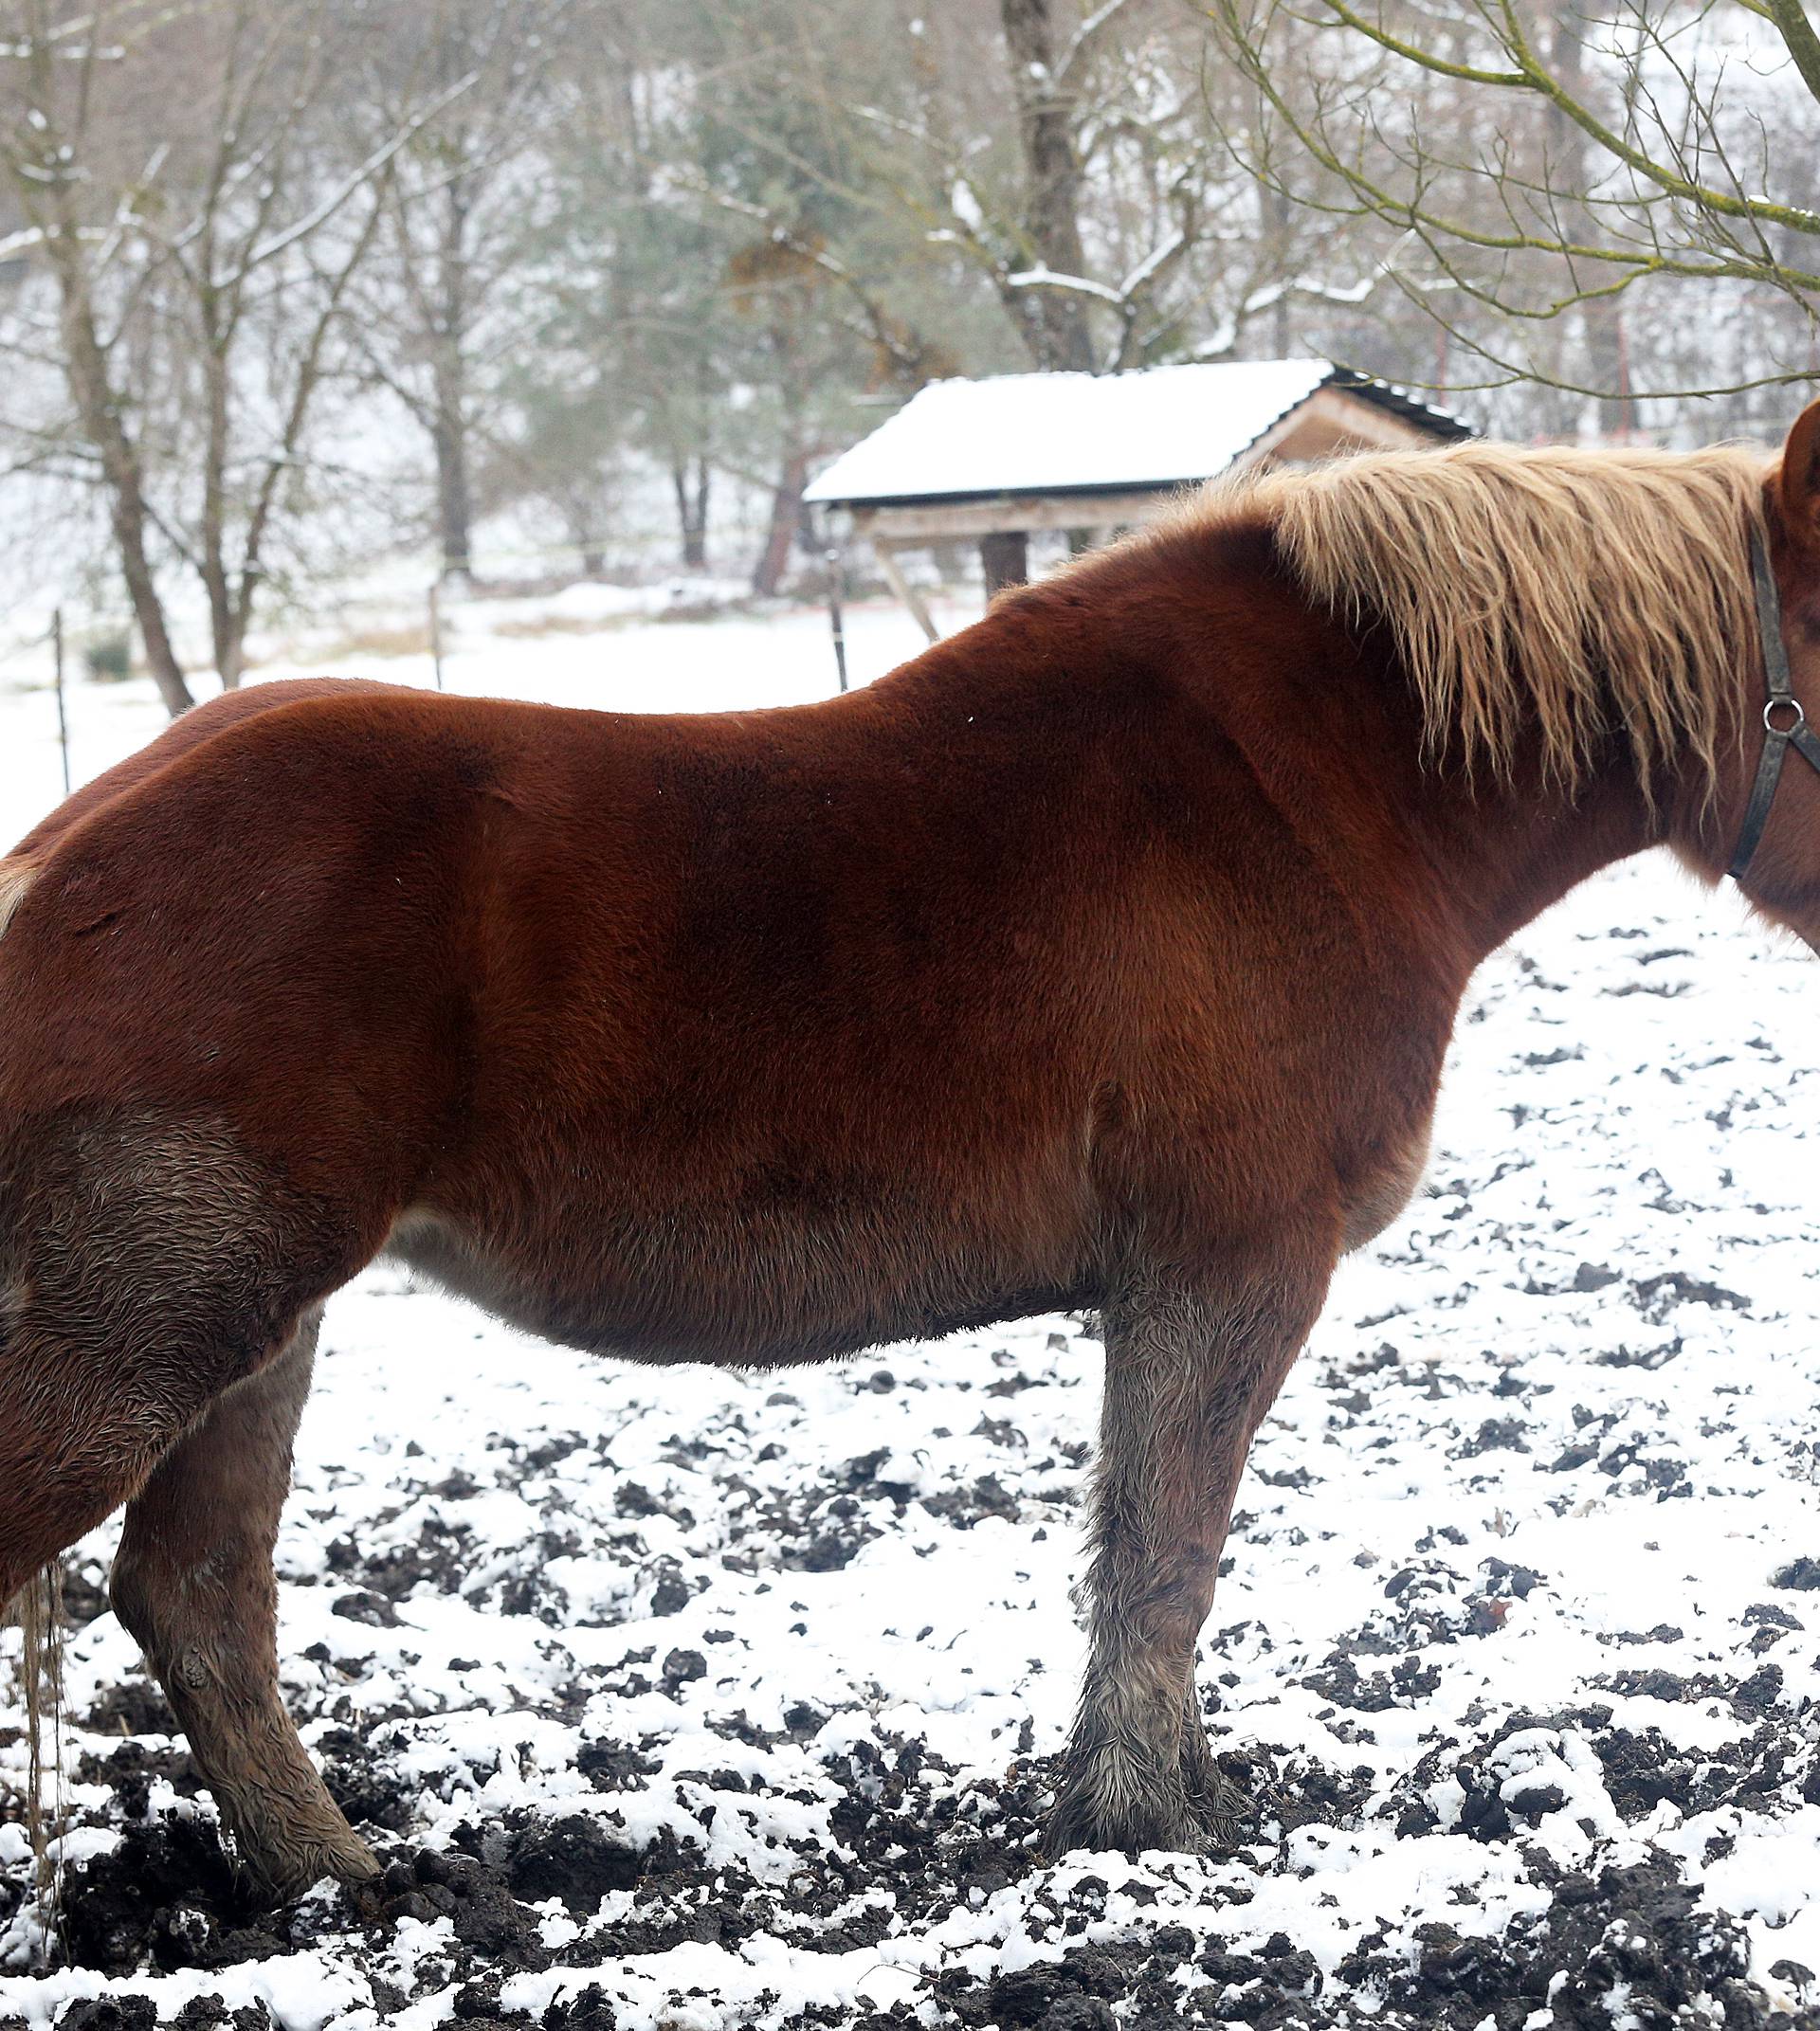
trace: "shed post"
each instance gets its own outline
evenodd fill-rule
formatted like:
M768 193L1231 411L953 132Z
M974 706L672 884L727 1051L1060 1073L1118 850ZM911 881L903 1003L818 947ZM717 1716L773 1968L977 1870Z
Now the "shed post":
M940 639L940 634L919 589L906 577L898 559L894 546L874 535L873 550L881 570L896 596L911 612L928 642L933 644Z
M979 550L988 601L1003 589L1027 583L1028 574L1028 535L1023 531L1001 531L986 535L980 539Z
M428 590L428 611L429 644L434 673L435 688L441 693L444 689L444 661L439 583L432 580Z

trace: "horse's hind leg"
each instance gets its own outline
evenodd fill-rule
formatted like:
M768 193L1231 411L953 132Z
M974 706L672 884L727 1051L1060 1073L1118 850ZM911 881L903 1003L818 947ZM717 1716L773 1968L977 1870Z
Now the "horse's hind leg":
M204 1417L162 1460L130 1505L111 1584L112 1603L164 1688L245 1865L274 1896L294 1895L325 1875L356 1881L376 1874L377 1861L329 1797L280 1697L276 1654L276 1591L271 1552L290 1478L293 1438L309 1387L319 1313L306 1315L278 1359L220 1395Z
M123 1114L79 1120L59 1114L16 1123L0 1146L0 1588L11 1588L125 1500L134 1502L116 1582L118 1606L155 1661L252 1866L282 1889L298 1884L312 1863L358 1876L373 1866L323 1793L277 1702L272 1652L270 1548L309 1365L311 1333L298 1328L314 1299L350 1276L363 1258L360 1229L344 1205L303 1195L275 1167L250 1156L221 1125Z
M1064 1762L1046 1843L1052 1854L1074 1848L1197 1850L1229 1830L1242 1803L1219 1775L1205 1740L1193 1683L1194 1642L1209 1609L1232 1504L1249 1442L1318 1312L1331 1263L1278 1258L1269 1275L1255 1267L1224 1278L1218 1296L1180 1279L1142 1283L1106 1312L1106 1385L1094 1515L1089 1659L1075 1728Z
M0 1298L0 1610L8 1605L37 1571L102 1521L131 1495L201 1406L199 1400L159 1390L136 1390L123 1378L109 1376L90 1353L36 1332Z

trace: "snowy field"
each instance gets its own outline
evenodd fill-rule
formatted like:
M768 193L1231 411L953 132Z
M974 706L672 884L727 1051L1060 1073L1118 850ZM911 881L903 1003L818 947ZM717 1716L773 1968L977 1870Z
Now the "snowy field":
M1593 882L1486 965L1460 1025L1426 1193L1343 1278L1256 1450L1200 1662L1221 1760L1259 1802L1247 1846L1222 1859L1031 1854L1049 1760L1064 1739L1082 1646L1069 1601L1101 1355L1081 1322L1058 1317L755 1381L714 1370L643 1371L539 1346L381 1269L333 1304L280 1551L285 1690L337 1794L393 1864L376 1898L322 1890L275 1918L236 1908L181 1740L100 1596L110 1532L72 1561L64 1966L34 1975L24 1834L0 1824L0 2023L342 2030L496 2021L559 2031L719 2031L724 2026L1450 2025L1459 2031L1820 2023L1820 970L1753 933L1739 909L1649 861ZM824 624L810 614L509 637L466 614L450 686L596 705L707 708L819 697L832 681ZM50 697L0 691L0 829L16 836L54 799ZM78 686L72 703L79 781L157 729L144 688ZM854 617L855 664L868 674L915 645L908 624L882 607ZM23 1777L23 1744L0 1728L0 1784ZM414 662L349 668L428 680Z

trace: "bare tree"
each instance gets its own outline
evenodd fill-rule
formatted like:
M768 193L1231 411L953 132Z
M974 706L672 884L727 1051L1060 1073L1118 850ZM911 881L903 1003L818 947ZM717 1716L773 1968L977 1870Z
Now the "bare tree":
M1121 7L1106 5L1065 45L1059 46L1053 0L1001 0L1000 9L1024 161L1025 186L1022 226L1042 273L1057 280L1042 286L1026 280L1028 294L1018 304L1027 339L1041 367L1091 372L1097 357L1082 290L1067 283L1084 279L1089 267L1081 227L1083 170L1076 143L1075 81L1094 39L1105 32Z
M1204 117L1210 93L1229 123L1249 121L1256 91L1227 65L1210 71L1205 24L1172 0L998 0L995 9L916 9L901 30L902 85L895 92L855 93L838 72L805 70L805 86L864 134L868 160L846 195L895 209L917 227L926 251L948 254L961 272L947 288L984 280L1032 366L1099 372L1236 354L1259 318L1286 336L1295 303L1359 304L1377 288L1380 235L1340 246L1297 210L1272 207Z
M883 176L933 243L953 247L988 281L1033 366L1098 372L1179 355L1188 342L1182 304L1206 290L1194 258L1206 250L1222 167L1193 121L1193 62L1178 45L1179 24L1146 0L1100 0L1082 12L1070 0L999 0L1000 89L1010 97L1016 154L985 143L999 117L975 80L990 75L967 19L912 21L907 34L914 105L895 120L864 107L882 148L897 157Z
M186 10L119 0L75 20L59 20L46 0L19 0L6 9L0 163L21 223L7 245L37 261L50 286L74 461L102 492L123 577L153 677L173 715L192 702L174 647L160 576L173 565L194 573L208 610L213 665L226 688L239 683L249 623L285 517L302 510L309 429L337 360L350 282L373 250L396 154L460 86L444 91L373 148L351 154L338 119L347 68L359 58L357 19L328 0L203 0Z
M1505 0L1210 0L1227 47L1257 90L1271 118L1229 140L1263 181L1333 215L1381 222L1405 238L1394 275L1460 342L1506 376L1531 376L1578 394L1625 403L1630 394L1623 300L1656 281L1713 286L1779 295L1806 342L1820 278L1820 222L1811 154L1787 142L1811 124L1820 92L1820 40L1798 0L1613 0L1595 9L1561 0L1533 10ZM1690 393L1807 378L1811 366L1762 360L1741 378L1696 378ZM1575 359L1529 334L1569 323L1579 335ZM1295 171L1286 142L1318 172L1313 190Z
M382 244L361 281L360 344L369 368L425 433L433 465L435 529L445 574L464 574L471 568L479 453L500 448L485 425L499 378L540 312L537 297L521 282L539 227L542 123L561 113L555 71L560 58L572 58L570 0L438 0L398 18L398 47L372 111L374 143L410 123L410 93L424 80L443 94L466 82L449 108L400 151L386 183Z
M57 343L77 422L107 498L112 533L153 675L173 715L191 702L169 636L151 561L153 520L139 449L110 357L119 335L104 321L96 288L131 220L121 218L112 234L83 206L77 163L90 130L98 67L106 56L99 24L57 27L42 0L32 0L7 22L12 67L6 128L0 133L5 167L26 223L6 242L9 252L32 251L46 263L55 287Z

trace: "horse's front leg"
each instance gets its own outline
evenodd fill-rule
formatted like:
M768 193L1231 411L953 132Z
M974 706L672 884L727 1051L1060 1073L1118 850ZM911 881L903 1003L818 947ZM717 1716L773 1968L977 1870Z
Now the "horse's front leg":
M1268 1273L1250 1267L1219 1280L1144 1278L1105 1313L1106 1382L1093 1519L1089 1659L1072 1737L1065 1757L1045 1844L1052 1855L1077 1848L1199 1851L1228 1832L1241 1805L1211 1763L1194 1691L1195 1641L1210 1606L1236 1490L1250 1440L1319 1312L1333 1260L1315 1249L1297 1260L1277 1256Z

